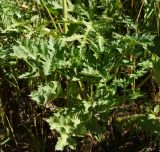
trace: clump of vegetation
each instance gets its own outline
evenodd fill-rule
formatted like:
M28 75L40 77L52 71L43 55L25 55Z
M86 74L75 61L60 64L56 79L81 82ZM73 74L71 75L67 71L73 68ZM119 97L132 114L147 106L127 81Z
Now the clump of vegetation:
M34 0L30 1L14 0L2 0L0 3L0 64L1 79L0 130L0 143L2 151L69 151L73 150L78 151L103 151L107 150L114 151L131 151L137 147L136 151L158 151L160 142L159 117L160 108L159 103L160 68L159 49L159 1L156 0L152 1L147 0L143 1L105 0L76 1L68 0ZM140 141L141 145L136 141Z

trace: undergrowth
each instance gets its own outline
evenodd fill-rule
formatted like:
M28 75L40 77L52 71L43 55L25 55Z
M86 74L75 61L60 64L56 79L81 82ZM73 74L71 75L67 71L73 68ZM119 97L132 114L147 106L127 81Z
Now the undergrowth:
M1 79L0 131L0 143L2 151L57 151L69 150L82 151L96 151L98 145L106 140L106 146L110 147L113 151L125 149L125 145L120 146L118 138L126 135L134 138L134 134L140 137L141 132L149 142L154 138L154 142L150 148L158 151L160 141L159 138L160 133L159 126L159 114L160 110L159 103L160 66L159 53L159 1L155 0L151 1L147 0L143 1L103 0L98 1L94 0L87 1L57 0L34 0L30 1L12 0L1 0L0 5L0 65ZM131 140L133 147L137 144L133 144L136 140ZM111 148L112 143L118 149Z

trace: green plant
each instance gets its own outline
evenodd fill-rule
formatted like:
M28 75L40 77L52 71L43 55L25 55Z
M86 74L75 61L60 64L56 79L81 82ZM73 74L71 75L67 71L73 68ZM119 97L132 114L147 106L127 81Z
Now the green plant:
M113 1L98 1L93 0L89 1L61 1L37 0L28 4L24 2L20 1L16 3L11 0L12 5L7 1L0 2L4 4L1 8L1 18L4 22L0 22L1 28L0 30L7 39L0 39L2 42L1 53L1 69L7 69L6 65L11 69L7 73L3 72L9 83L17 89L15 94L19 96L18 101L23 103L22 91L19 87L18 80L27 81L28 96L40 106L44 107L52 101L54 106L52 115L43 119L49 123L51 129L58 131L59 135L55 150L63 150L66 145L69 145L72 149L76 149L76 137L83 137L88 133L92 133L94 137L101 133L105 132L106 126L110 119L122 104L136 100L144 95L139 92L144 83L139 82L152 68L152 49L154 46L154 40L158 38L154 35L160 31L156 31L148 30L159 25L156 17L157 25L153 25L149 19L154 20L155 16L153 9L157 3L155 2L144 1L144 3L138 2L135 3L135 10L141 6L135 14L129 15L128 2L123 3L119 0ZM24 63L22 67L16 68L20 62ZM5 42L11 40L12 43L5 46ZM141 12L144 11L144 17ZM6 37L8 33L10 38Z

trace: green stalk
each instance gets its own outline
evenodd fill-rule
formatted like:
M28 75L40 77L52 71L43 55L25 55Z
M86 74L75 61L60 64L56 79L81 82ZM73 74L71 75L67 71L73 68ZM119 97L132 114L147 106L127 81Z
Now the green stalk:
M58 30L58 29L53 18L51 14L44 1L42 0L41 1L43 4L49 15L51 19L52 23L56 30L57 32Z
M67 0L63 0L63 12L64 26L64 32L66 35L67 31L67 16L68 18L67 11Z

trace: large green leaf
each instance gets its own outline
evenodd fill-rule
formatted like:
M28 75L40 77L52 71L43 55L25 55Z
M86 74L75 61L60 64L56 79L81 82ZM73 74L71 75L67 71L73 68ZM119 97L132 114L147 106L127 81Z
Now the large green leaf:
M54 81L53 81L49 83L44 86L39 86L38 90L36 91L37 90L32 91L32 94L31 92L30 97L34 100L39 104L45 104L49 101L53 100L58 97L62 94L62 90L61 86L58 82Z

